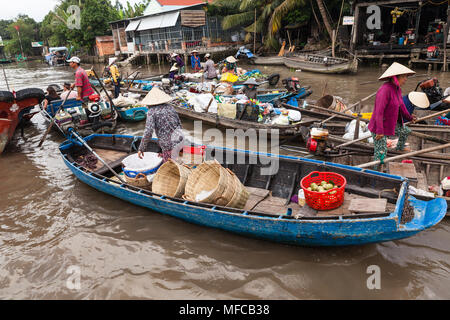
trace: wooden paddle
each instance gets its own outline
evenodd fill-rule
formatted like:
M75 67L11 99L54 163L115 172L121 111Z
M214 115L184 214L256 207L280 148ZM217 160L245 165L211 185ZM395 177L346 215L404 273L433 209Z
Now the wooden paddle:
M7 78L5 70L3 64L1 64L2 66L4 76L8 91L10 91L10 89Z
M136 79L137 77L140 73L141 72L137 72L135 76L132 81L128 83L127 91L129 89Z
M396 160L402 159L413 156L430 152L444 149L450 147L450 143L447 143L447 144L439 146L432 147L416 151L415 151L400 155L384 159L384 163L390 162ZM356 167L362 168L365 168L380 164L382 162L379 160L375 161L373 161L368 163L362 164Z
M100 85L104 91L108 98L111 104L111 106L115 108L115 106L108 92L105 88L102 81L101 82L97 74L96 75L96 71L95 71L92 66L91 70L98 81L99 81Z
M416 119L415 123L432 118L440 115L446 113L450 112L450 109L445 109L447 110L440 111L436 113L429 115L425 116L421 118ZM405 125L413 123L412 121L408 121L410 122L406 122Z
M69 91L69 92L58 110L52 118L52 119L46 131L40 141L38 145L38 147L41 147L43 143L51 129L54 123L56 115L62 110L69 96L73 89L72 86L71 88Z

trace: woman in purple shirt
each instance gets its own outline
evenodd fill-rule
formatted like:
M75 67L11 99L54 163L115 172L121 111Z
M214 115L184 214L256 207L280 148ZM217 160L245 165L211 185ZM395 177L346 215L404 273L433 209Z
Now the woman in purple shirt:
M378 80L385 80L385 82L378 91L376 96L374 110L368 127L371 132L374 139L374 158L382 163L387 154L387 141L386 136L392 136L397 135L399 138L396 149L403 150L407 139L411 130L403 124L403 118L413 122L417 119L414 115L410 115L402 99L401 87L405 84L409 75L416 74L412 70L398 63L394 62Z

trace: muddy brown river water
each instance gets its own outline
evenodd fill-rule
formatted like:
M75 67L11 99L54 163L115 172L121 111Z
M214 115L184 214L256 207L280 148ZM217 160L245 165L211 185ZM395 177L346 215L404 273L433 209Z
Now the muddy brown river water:
M18 132L4 154L0 156L0 299L367 299L450 299L450 224L445 219L437 226L409 239L354 247L326 248L309 248L284 245L244 237L229 233L194 225L135 206L99 192L78 181L64 164L59 155L58 146L64 139L56 132L50 133L42 147L36 148L47 126L38 114L24 131L25 139ZM364 85L360 83L377 79L381 72L380 68L363 66L357 75L334 75L328 76L290 70L284 67L258 68L264 73L278 72L284 77L296 75L304 85L311 85L314 92L312 99L320 98L326 83L326 92L346 98L351 104L377 90L379 83ZM73 79L73 72L68 68L50 68L38 61L6 66L9 83L15 90L30 87L46 88L48 84L59 83ZM367 283L371 266L379 266L381 289L369 289ZM119 123L117 133L142 134L144 123L132 124ZM435 72L444 88L449 85L450 75ZM409 80L403 91L413 90L421 77ZM144 70L149 74L160 74L157 67ZM0 90L7 89L1 72L0 73ZM185 128L191 131L192 125L184 121ZM79 274L80 283L72 281Z

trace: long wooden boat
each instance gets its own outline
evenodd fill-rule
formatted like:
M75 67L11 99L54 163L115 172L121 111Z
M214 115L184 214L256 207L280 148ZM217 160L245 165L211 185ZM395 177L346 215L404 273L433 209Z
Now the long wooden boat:
M252 59L252 62L257 65L278 65L283 66L284 64L284 56L269 56L265 57L263 56L259 56Z
M61 144L59 149L63 160L67 166L79 180L100 191L136 205L199 225L272 241L304 246L336 246L359 245L400 239L410 237L439 223L445 215L447 204L443 199L436 199L428 202L419 200L408 194L408 180L400 177L321 161L290 157L210 146L206 147L206 159L219 158L224 159L223 166L234 172L250 193L250 197L245 209L234 209L162 196L146 190L125 184L111 178L113 174L105 167L90 169L76 163L77 158L86 154L87 150L76 141L68 140ZM339 214L312 210L306 205L302 207L295 203L290 202L291 196L299 191L301 178L314 171L333 172L343 175L347 180L345 198L362 197L370 203L371 199L377 199L384 189L383 196L389 203L385 212L380 213L348 214L344 203ZM96 134L85 138L90 147L100 155L104 154L110 167L118 171L121 167L121 162L140 141L140 137L120 135L100 135ZM267 175L261 175L262 169L275 161L278 165ZM159 148L155 140L149 144L149 151L160 152ZM398 193L386 192L385 189L396 189Z
M17 127L24 117L29 114L29 111L41 102L44 98L44 92L40 89L30 88L17 91L15 95L8 91L1 91L0 94L0 154L2 154L7 145L12 138ZM29 115L26 119L30 119Z
M331 74L352 73L356 73L357 71L358 62L357 59L352 60L341 58L335 58L327 56L318 55L314 54L306 54L293 57L284 57L284 63L286 67L296 69L301 69L302 71L306 71L320 73Z

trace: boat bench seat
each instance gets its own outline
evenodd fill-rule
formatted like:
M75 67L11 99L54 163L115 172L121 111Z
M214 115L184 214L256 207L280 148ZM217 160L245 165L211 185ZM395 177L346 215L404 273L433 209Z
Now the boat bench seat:
M349 209L353 199L361 199L367 201L368 206L371 206L371 202L379 200L345 192L345 199L343 205L336 209L332 210L320 211L313 209L306 204L303 206L293 202L286 204L287 199L272 196L270 191L265 189L246 187L250 195L244 210L262 213L277 216L286 215L291 208L293 217L316 217L337 216L352 215L359 214L356 212L351 212ZM386 212L392 212L395 210L395 205L387 203ZM383 216L385 212L379 212ZM368 212L360 212L364 214Z

